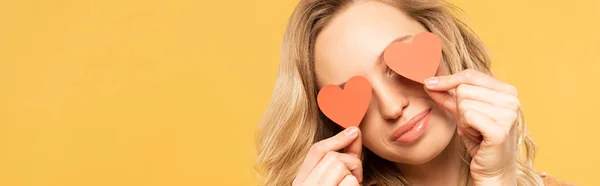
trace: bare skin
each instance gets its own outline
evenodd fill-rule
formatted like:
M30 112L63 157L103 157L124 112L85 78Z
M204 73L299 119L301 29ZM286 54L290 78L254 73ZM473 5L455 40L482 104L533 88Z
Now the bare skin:
M368 79L373 89L373 97L366 114L359 128L349 128L333 137L314 144L294 181L294 185L357 185L362 182L362 169L359 157L362 145L381 157L395 163L409 182L415 185L456 185L461 161L453 143L463 143L470 149L469 153L474 157L471 163L471 174L477 185L516 185L515 166L516 141L514 126L519 106L519 101L514 87L482 73L472 70L467 70L454 74L449 74L446 69L440 68L436 77L423 82L415 82L391 71L381 59L382 52L389 43L400 38L404 42L410 43L413 35L427 31L423 26L399 10L382 3L371 1L353 4L349 9L339 13L323 30L317 38L315 49L315 66L317 81L320 87L329 84L341 85L352 76L360 75ZM429 109L430 121L424 133L416 142L404 144L391 140L391 133L403 125L414 116ZM452 141L453 137L456 133L466 137L461 141ZM346 149L345 153L336 153L340 149Z

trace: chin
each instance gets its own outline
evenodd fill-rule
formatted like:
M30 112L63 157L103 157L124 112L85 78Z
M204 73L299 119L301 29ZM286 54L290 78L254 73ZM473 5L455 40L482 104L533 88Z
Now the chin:
M419 144L415 144L414 146L406 147L393 147L393 151L387 156L390 158L382 157L390 161L398 163L415 165L424 164L434 159L440 155L448 146L451 140L452 136L441 139L439 137L435 137L435 135L429 135L427 139L421 140Z
M390 160L390 161L398 163L416 165L424 164L431 161L432 160L439 156L444 150L448 146L442 146L438 145L434 146L424 144L419 146L405 152L399 153L396 154L395 160Z

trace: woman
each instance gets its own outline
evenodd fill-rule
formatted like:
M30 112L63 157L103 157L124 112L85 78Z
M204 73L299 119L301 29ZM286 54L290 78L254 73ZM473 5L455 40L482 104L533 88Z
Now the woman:
M293 13L285 34L282 51L282 57L272 99L260 126L258 167L265 185L481 185L532 185L559 184L553 179L537 174L532 165L535 152L534 143L527 131L520 112L516 88L498 80L491 75L489 57L482 43L469 28L452 14L449 4L435 0L301 0ZM414 35L424 32L432 32L442 41L442 61L436 76L421 82L412 81L392 71L382 60L382 51L393 41L410 43ZM372 98L367 111L359 127L342 128L331 121L319 110L316 99L319 89L328 84L338 84L342 86L352 76L364 76L372 86ZM419 136L405 139L396 135L408 123L425 122L423 118L428 118Z

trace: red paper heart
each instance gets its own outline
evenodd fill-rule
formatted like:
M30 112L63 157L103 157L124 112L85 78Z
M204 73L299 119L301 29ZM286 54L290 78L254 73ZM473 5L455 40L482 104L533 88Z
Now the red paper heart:
M384 51L384 60L390 69L403 76L416 82L423 83L425 79L435 76L441 60L442 50L442 46L440 40L433 33L427 32L423 32L415 35L411 44L407 44L400 41L396 41L390 44Z
M358 126L362 120L368 108L372 94L372 89L371 85L367 79L361 76L354 76L347 81L343 89L336 85L327 85L320 90L317 97L317 102L319 107L324 114L326 116L339 125L345 128L352 126Z

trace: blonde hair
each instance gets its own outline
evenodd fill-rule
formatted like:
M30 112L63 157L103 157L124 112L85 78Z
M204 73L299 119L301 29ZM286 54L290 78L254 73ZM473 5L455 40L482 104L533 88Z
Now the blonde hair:
M314 45L316 37L333 16L359 0L300 0L289 21L282 43L280 64L272 97L258 131L257 147L259 152L256 167L261 185L278 186L291 184L304 158L312 144L332 136L341 130L320 112L316 103L317 87L314 71ZM454 73L467 69L474 69L491 75L490 64L490 58L482 42L467 25L456 16L461 10L446 2L438 0L378 0L398 8L414 19L418 21L440 38L443 44L443 63L450 73ZM517 122L518 134L517 180L519 185L543 185L542 178L533 170L533 159L535 155L535 145L525 126L522 114L519 112L519 118ZM398 170L390 166L389 161L379 157L364 147L364 153L363 160L365 184L374 182L378 185L409 185ZM465 162L461 169L461 185L470 185L469 164L471 157L463 145L462 152Z

